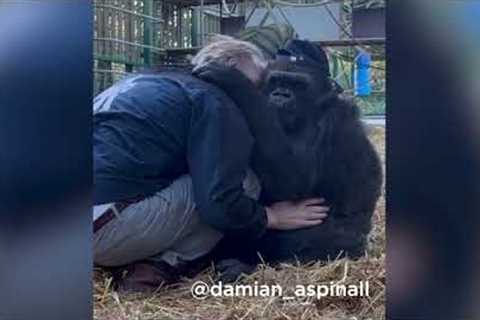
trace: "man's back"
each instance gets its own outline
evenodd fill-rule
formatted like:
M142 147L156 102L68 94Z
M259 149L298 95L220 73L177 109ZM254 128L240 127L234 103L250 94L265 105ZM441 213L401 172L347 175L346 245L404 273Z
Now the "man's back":
M121 81L95 98L94 105L94 162L95 200L96 204L116 201L141 196L147 196L167 186L176 178L188 172L187 148L191 126L203 108L235 107L225 94L213 86L186 74L178 72L166 72L158 74L138 75ZM205 103L206 94L208 100L212 103Z

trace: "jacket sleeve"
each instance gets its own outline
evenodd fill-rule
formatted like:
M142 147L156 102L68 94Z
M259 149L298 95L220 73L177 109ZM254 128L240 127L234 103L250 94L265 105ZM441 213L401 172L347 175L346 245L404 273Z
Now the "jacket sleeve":
M253 144L253 140L245 120L239 109L225 96L209 94L201 94L196 100L198 105L193 112L187 154L189 167L192 178L195 199L200 217L207 223L225 234L246 239L255 239L261 237L266 230L267 220L265 208L244 193L243 184L250 157Z

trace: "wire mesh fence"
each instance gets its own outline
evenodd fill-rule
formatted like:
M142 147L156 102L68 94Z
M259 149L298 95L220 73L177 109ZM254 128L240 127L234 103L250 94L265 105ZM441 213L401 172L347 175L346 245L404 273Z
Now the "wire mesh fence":
M352 12L357 8L377 8L385 5L384 0L257 0L250 1L200 0L194 1L152 0L94 0L94 92L97 94L132 72L168 64L187 64L189 59L204 43L209 34L226 32L228 25L224 22L246 21L253 9L271 6L306 5L319 6L329 11L329 4L342 3L342 14L338 17L331 15L331 19L338 25L342 39L347 41L346 45L334 45L322 43L330 57L332 76L345 88L345 94L354 97L365 115L385 114L385 43L372 45L358 44L348 44L348 40L352 40ZM359 51L368 51L372 56L370 75L371 94L367 96L359 96L355 94L355 74L357 66L356 62ZM290 23L280 16L276 19L284 23ZM233 18L237 20L226 21Z

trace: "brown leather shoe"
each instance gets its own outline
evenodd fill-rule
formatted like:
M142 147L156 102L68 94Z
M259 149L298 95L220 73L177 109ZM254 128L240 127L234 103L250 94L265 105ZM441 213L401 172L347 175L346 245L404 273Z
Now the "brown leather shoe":
M156 262L143 261L131 264L123 268L120 268L113 272L113 277L117 287L117 291L123 293L132 293L136 292L151 293L157 291L160 287L178 282L179 278L178 272L171 266L163 262Z

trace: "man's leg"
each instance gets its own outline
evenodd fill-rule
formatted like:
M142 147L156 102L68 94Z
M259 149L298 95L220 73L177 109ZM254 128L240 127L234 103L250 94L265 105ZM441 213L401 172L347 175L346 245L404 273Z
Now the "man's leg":
M143 260L168 250L179 241L195 231L201 233L196 237L203 240L196 247L201 252L207 251L214 247L221 237L220 233L207 225L201 223L196 212L193 198L191 180L189 176L183 176L176 180L168 187L154 195L139 202L130 205L120 212L118 216L109 222L94 234L94 260L97 265L113 267L125 265L136 261Z
M179 238L168 250L164 251L157 255L151 257L151 261L161 261L166 262L170 265L180 265L187 262L192 261L205 255L212 250L221 238L221 236L219 237L217 232L212 232L212 228L208 225L202 222L196 212L193 212L191 218L191 227L186 230L188 231L183 233L183 237ZM249 169L243 183L245 194L254 199L258 199L260 192L260 184L258 179L254 173Z
M219 232L201 221L195 209L191 180L189 176L182 176L165 189L151 197L130 205L117 216L94 234L94 261L97 265L113 267L125 265L147 260L165 264L171 267L175 267L204 255L214 248L223 235ZM260 187L258 180L253 173L249 172L244 182L245 193L253 198L258 198ZM145 269L145 265L137 265L141 269ZM141 279L150 277L142 274Z

